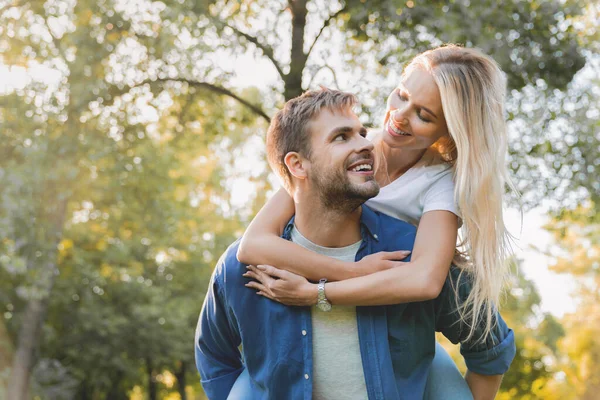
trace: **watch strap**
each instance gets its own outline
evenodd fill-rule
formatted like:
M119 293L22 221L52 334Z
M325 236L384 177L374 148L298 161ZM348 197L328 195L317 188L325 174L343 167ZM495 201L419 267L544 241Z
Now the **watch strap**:
M327 281L327 279L323 278L321 279L320 280L318 286L318 302L322 302L323 301L327 302L327 299L325 295L325 284Z

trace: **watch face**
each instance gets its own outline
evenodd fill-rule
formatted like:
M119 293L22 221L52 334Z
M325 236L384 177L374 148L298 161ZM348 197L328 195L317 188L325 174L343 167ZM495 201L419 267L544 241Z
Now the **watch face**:
M322 311L330 311L331 309L331 304L325 301L317 303L317 307Z

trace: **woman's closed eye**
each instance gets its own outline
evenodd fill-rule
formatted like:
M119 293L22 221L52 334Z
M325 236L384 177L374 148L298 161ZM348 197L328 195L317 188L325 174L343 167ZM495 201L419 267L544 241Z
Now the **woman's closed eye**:
M398 98L402 101L408 101L408 96L399 89L396 90L396 91Z
M423 110L419 109L417 112L417 115L419 119L426 123L428 123L432 121L425 117L424 118L424 114Z
M418 118L422 121L426 123L432 122L429 118L425 117L424 114L423 110L419 108L416 113ZM396 92L399 99L404 102L408 101L409 99L408 95L399 89L398 88Z

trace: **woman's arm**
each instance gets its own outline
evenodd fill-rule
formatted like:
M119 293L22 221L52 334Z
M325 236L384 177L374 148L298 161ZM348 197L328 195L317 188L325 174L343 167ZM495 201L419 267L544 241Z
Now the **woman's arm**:
M494 400L501 384L503 375L494 375L488 376L475 373L471 371L467 370L465 377L473 395L474 400Z
M458 219L456 215L448 211L431 211L424 214L420 221L410 262L389 270L379 272L359 278L326 284L325 290L326 296L332 304L351 305L380 305L395 304L403 302L428 300L436 298L441 291L455 253L458 227Z
M448 211L431 211L424 214L418 227L411 263L399 263L396 267L357 278L327 283L325 287L325 295L332 304L362 306L396 304L406 302L429 300L437 297L442 288L455 252L458 224L456 215ZM317 296L317 285L306 281L297 276L270 266L261 266L260 270L253 268L245 275L256 280L246 285L259 290L260 294L288 305L309 305L316 304ZM270 278L274 275L277 279Z
M322 278L334 281L359 276L358 271L353 267L353 263L348 263L312 252L300 246L280 237L286 225L295 212L293 200L284 189L279 189L277 193L264 205L251 223L243 236L236 256L240 262L250 265L270 264L303 276L310 280L317 281Z

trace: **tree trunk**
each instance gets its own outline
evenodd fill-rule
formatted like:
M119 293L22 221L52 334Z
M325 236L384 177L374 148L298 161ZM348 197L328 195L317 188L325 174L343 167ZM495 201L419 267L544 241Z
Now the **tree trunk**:
M76 397L79 400L90 400L93 398L93 394L92 389L89 384L86 378L84 380L80 382L77 392Z
M119 371L111 382L111 387L108 393L105 398L108 400L128 400L128 395L124 392L123 392L121 387L124 375L123 371Z
M9 335L5 325L4 320L0 319L0 399L4 393L5 395L9 380L2 376L4 376L5 371L10 371L11 366L13 361L14 353L13 355L12 341Z
M284 92L285 102L302 94L302 77L304 69L306 65L307 57L304 51L304 38L306 23L307 12L307 0L290 0L289 2L292 15L292 41L290 67L288 74L284 78L285 85Z
M185 361L180 363L180 368L176 371L175 375L177 379L178 386L178 390L180 395L181 400L187 400L187 397L185 389L186 387L186 365Z
M149 400L157 400L157 387L156 380L154 374L154 370L151 359L147 358L146 361L147 372L148 378L148 394Z
M57 269L56 260L57 255L56 250L62 237L67 200L65 199L56 204L56 208L52 208L53 214L48 235L44 235L50 245L48 249L47 262L41 267L42 271L38 280L40 293L39 298L30 299L27 303L17 337L17 345L14 357L7 397L7 400L29 400L29 386L30 376L35 363L35 355L40 339L41 331L45 318L49 300L49 295L53 287L55 274ZM35 265L33 260L29 259L27 263L28 270L39 268ZM39 246L43 248L47 246Z
M28 302L19 332L17 350L15 354L11 375L8 393L8 400L24 400L29 398L29 383L30 375L34 365L34 356L39 340L42 325L44 320L47 307L47 298L41 300L35 299Z

